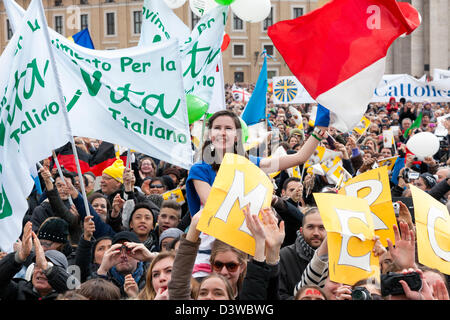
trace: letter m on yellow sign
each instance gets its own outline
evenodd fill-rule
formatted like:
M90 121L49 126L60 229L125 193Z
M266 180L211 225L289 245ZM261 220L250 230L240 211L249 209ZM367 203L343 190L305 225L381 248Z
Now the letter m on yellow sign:
M247 159L241 156L229 153L225 155L206 203L200 220L197 228L202 231L238 249L251 255L254 255L255 245L254 239L247 227L242 209L247 205L250 205L250 214L258 214L263 207L270 207L273 190L273 186L266 174L251 162Z

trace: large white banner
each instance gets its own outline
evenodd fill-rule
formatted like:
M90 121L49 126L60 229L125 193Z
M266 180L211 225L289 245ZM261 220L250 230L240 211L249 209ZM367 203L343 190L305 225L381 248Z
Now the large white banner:
M30 174L30 168L35 167L37 162L51 155L52 150L62 146L68 142L70 137L64 118L63 108L56 90L57 86L54 69L46 43L43 30L47 27L45 18L40 15L40 0L33 0L24 16L22 24L16 28L16 32L8 44L0 58L0 65L2 69L0 76L0 248L8 252L12 250L12 245L18 238L22 230L22 219L29 205L26 200L33 188L34 182Z
M137 47L112 51L92 50L78 46L53 31L51 35L58 67L61 71L61 81L66 98L73 134L80 136L95 138L126 146L161 160L189 169L193 161L187 112L178 46L176 40L170 40L148 47Z
M383 76L382 80L376 89L370 102L389 102L390 97L394 97L398 101L403 97L414 102L421 102L425 101L434 102L450 102L450 78L445 78L441 75L439 80L427 82L422 79L418 79L406 74L388 74ZM288 104L311 103L316 103L295 77L273 77L273 98L274 104Z
M424 82L409 75L400 75L396 77L390 78L384 77L376 89L371 102L389 102L390 97L394 97L397 101L403 97L407 100L410 100L414 102L421 102L425 101L434 102L446 102L450 101L450 82L446 81L438 81Z

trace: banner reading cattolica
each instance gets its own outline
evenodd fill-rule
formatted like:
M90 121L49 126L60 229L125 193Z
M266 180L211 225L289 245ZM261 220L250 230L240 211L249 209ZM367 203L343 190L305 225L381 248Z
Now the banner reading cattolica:
M313 193L316 202L324 225L327 232L327 241L329 257L329 271L330 279L335 282L351 285L355 284L357 281L371 277L378 278L380 274L379 259L373 255L374 239L375 235L373 221L370 212L368 202L364 199L335 194L319 193Z
M431 268L435 268L445 274L450 275L450 217L446 206L432 197L427 193L410 184L411 193L413 198L417 239L418 256L419 262Z
M10 252L14 243L21 234L23 217L28 208L27 198L33 189L34 182L30 175L30 168L35 167L38 161L49 156L53 150L67 143L70 137L65 122L62 106L56 90L57 85L54 68L45 41L43 28L47 28L45 17L40 14L40 0L33 0L23 18L23 22L17 27L14 35L0 58L0 65L2 69L0 75L0 248L5 251Z

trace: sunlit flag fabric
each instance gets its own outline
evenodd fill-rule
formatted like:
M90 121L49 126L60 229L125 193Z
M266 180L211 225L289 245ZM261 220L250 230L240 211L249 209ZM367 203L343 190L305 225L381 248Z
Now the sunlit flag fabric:
M291 71L306 89L313 99L330 111L330 120L334 127L345 132L351 130L361 119L384 73L387 50L394 40L404 34L409 34L420 25L420 15L410 4L393 0L333 0L320 8L296 19L281 21L268 28L268 34Z
M241 117L245 121L247 125L251 125L256 124L265 119L268 81L267 76L267 57L268 56L264 55L264 61L254 90L251 96L249 101L246 106Z
M75 42L77 44L86 48L93 49L94 49L94 46L92 40L90 36L89 30L86 28L77 33L70 37L69 36L69 40L71 40Z

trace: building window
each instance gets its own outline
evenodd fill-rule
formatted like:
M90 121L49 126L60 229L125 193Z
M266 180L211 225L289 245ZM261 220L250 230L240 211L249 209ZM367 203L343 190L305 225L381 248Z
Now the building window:
M243 20L238 17L234 14L233 15L233 31L240 31L244 30L244 24Z
M139 34L141 33L142 17L142 11L133 11L133 28L134 34Z
M273 25L274 20L273 19L273 7L272 7L269 15L263 22L263 30L266 31L267 31L267 30L269 26Z
M9 40L13 37L13 33L10 25L9 19L6 19L6 24L7 36L7 40Z
M268 69L267 74L268 79L271 79L278 76L278 71L276 70L269 70Z
M233 51L232 53L233 57L244 57L245 55L245 49L243 44L233 44Z
M62 0L55 0L54 3L55 6L62 6Z
M293 10L293 19L297 18L303 15L304 11L304 8L300 7L294 7Z
M59 34L63 34L63 16L55 16L54 19L54 25L55 31L59 33Z
M80 5L88 4L88 0L80 0Z
M196 15L191 11L191 29L194 29L195 25L196 26L200 19L201 18Z
M115 35L115 13L113 12L108 12L110 13L106 13L106 35Z
M267 54L271 56L275 55L274 54L274 46L272 45L264 45L263 47L266 51Z
M113 0L105 0L105 3L112 3L115 1Z
M235 83L244 82L244 72L234 72L234 81Z
M88 29L89 25L88 24L88 14L81 14L80 17L80 26L81 30Z

